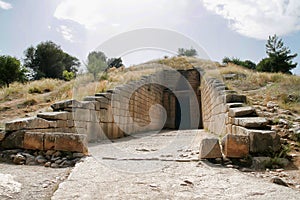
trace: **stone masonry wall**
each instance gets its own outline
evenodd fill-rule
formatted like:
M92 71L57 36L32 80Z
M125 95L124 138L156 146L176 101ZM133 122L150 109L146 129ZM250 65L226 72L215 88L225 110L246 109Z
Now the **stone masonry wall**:
M244 157L250 154L255 155L264 155L270 152L277 152L280 148L280 139L279 135L268 127L268 121L264 118L258 117L254 108L246 105L247 101L246 96L237 94L236 92L227 90L224 84L220 80L212 78L202 79L200 92L201 90L203 124L204 128L213 133L220 136L224 136L222 142L223 152L226 157L234 157L232 158ZM203 151L206 152L201 158L206 158L207 154L211 156L211 151ZM208 149L212 150L215 148L213 147ZM215 144L213 141L211 144Z

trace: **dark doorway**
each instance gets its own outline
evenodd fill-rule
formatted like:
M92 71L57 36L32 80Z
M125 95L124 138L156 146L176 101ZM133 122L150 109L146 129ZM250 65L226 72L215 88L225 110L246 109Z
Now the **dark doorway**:
M188 95L186 95L178 97L178 100L176 97L176 104L175 125L176 129L191 129L190 109L190 99Z

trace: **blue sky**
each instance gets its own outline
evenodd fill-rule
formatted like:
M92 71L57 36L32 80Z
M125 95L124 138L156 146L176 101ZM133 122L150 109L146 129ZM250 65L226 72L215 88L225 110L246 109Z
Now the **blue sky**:
M283 38L286 45L295 53L300 54L300 1L295 0L166 0L47 0L0 0L0 22L1 26L0 39L0 54L6 54L15 56L21 59L25 49L32 45L36 45L42 41L51 40L60 45L62 49L84 61L88 53L113 36L137 29L144 28L156 28L172 30L187 36L203 47L212 60L220 61L225 56L233 56L242 59L249 59L257 62L265 57L265 45L268 35L276 34ZM162 52L145 51L144 54L131 55L124 59L127 65L141 62L157 56L163 56ZM293 73L300 74L300 55L295 60L299 65Z

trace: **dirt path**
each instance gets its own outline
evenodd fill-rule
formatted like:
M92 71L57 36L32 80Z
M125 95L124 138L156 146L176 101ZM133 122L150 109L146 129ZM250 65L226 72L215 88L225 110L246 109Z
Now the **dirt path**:
M53 195L52 200L69 199L161 199L299 199L300 192L296 190L271 183L268 180L254 177L252 173L243 173L235 169L231 169L205 162L201 162L197 161L197 155L199 140L206 134L204 131L196 130L194 131L179 131L167 132L160 134L140 134L130 138L125 138L118 140L113 143L105 143L92 146L90 150L93 156L88 158L83 162L77 165L72 172L67 180L59 186L58 190Z
M40 166L11 165L2 163L0 163L0 200L9 200L13 199L18 200L35 200L50 199L54 192L57 188L59 183L66 179L70 172L70 168L57 169L47 168Z

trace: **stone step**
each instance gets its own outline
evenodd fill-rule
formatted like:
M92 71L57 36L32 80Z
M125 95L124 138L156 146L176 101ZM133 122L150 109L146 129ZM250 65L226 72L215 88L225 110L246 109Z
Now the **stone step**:
M5 131L9 131L9 132L13 131L22 130L41 129L49 128L55 126L53 123L53 122L37 117L32 117L28 118L23 118L14 120L6 123L5 126Z
M230 108L229 110L229 114L228 112L229 117L241 117L252 116L256 114L255 112L255 108L254 108L250 106L246 106L248 107L244 107Z
M244 118L233 118L234 124L235 125L241 126L247 128L252 128L265 129L268 124L268 120L266 118L260 117L248 117Z
M224 155L229 158L240 158L247 157L249 154L249 137L244 135L239 135L227 134L222 140L222 147Z
M78 107L80 104L80 102L76 100L72 99L68 100L66 100L57 102L51 105L51 107L53 110L54 111L64 111L66 109L74 107Z
M226 111L229 111L230 107L231 108L241 107L245 104L241 103L227 103L226 106Z
M248 136L250 140L250 152L253 153L257 153L263 155L266 153L271 152L275 152L279 150L281 145L280 142L280 137L275 131L265 130L250 129L240 126L235 126L235 124L232 128L232 133L235 135Z
M87 140L87 136L82 134L69 133L55 132L46 132L48 133L41 132L19 131L17 131L10 134L1 142L1 146L5 148L18 148L34 150L54 150L74 152L85 153L86 155L88 151Z
M37 117L48 120L69 120L73 119L72 114L72 113L64 111L59 111L61 112L55 111L57 112L47 112L39 113L38 112Z
M226 94L225 99L227 104L228 103L235 103L239 102L242 103L246 103L247 101L247 99L245 95L235 94Z

